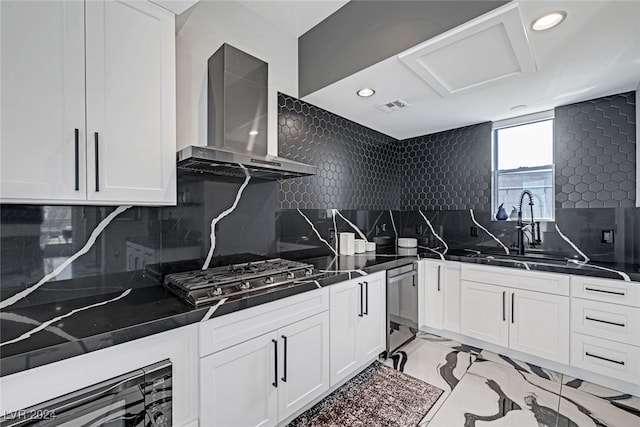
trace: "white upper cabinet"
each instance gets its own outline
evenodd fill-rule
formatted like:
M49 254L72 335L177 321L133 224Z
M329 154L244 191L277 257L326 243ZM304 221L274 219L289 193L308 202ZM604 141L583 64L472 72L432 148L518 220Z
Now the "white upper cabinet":
M98 202L115 202L126 200L138 203L171 203L175 201L176 162L175 135L175 43L173 14L148 1L86 1L87 128L88 134L87 154L88 200Z
M72 1L64 2L1 1L0 6L0 65L0 199L4 202L28 202L32 200L86 200L85 161L84 3Z
M92 1L0 2L2 25L2 111L0 200L7 203L121 204L152 205L176 204L175 134L175 53L174 14L147 1Z

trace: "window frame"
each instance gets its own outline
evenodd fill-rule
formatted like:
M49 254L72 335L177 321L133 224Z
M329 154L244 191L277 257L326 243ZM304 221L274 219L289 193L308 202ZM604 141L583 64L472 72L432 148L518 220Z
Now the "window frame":
M550 120L555 124L555 119L554 110L548 110L498 121L492 123L491 144L491 156L492 160L491 173L491 221L500 221L495 218L499 205L497 197L498 193L498 176L505 173L509 174L542 171L551 168L551 187L553 194L551 198L551 218L535 218L536 221L545 222L555 222L555 210L556 206L555 195L555 126L552 126L552 135L551 139L552 149L552 153L551 165L542 165L538 166L499 170L497 166L498 164L498 151L497 146L498 140L497 135L499 130L507 128L520 126Z

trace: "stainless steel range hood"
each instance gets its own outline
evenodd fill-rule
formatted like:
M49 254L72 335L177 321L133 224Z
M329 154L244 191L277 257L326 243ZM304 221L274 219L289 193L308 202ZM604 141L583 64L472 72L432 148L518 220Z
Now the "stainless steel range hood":
M178 151L178 169L218 175L222 177L232 178L245 177L245 169L255 178L273 180L315 175L317 167L267 154L267 100L268 64L227 44L223 44L208 60L208 146L190 146Z

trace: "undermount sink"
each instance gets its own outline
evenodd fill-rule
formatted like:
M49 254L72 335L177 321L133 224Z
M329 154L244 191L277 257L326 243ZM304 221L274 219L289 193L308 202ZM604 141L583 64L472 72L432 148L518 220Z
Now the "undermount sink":
M492 254L483 253L477 256L488 258L492 258L502 260L506 260L516 262L530 262L534 263L543 264L566 265L568 262L568 258L559 256L539 253L534 253L522 255Z
M486 258L506 261L543 263L559 265L566 265L569 260L567 257L541 252L526 253L525 255L509 254L492 250L484 250L482 251L474 249L451 249L447 251L447 255L471 258Z

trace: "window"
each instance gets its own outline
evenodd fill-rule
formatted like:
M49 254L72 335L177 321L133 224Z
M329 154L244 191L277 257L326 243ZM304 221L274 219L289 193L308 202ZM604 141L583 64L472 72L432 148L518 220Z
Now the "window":
M511 214L514 208L517 210L522 191L526 189L531 191L534 197L533 215L535 220L554 220L553 118L553 111L493 123L493 212L492 216L494 220L500 204L503 204L507 214ZM530 219L530 211L527 196L523 204L523 219Z

